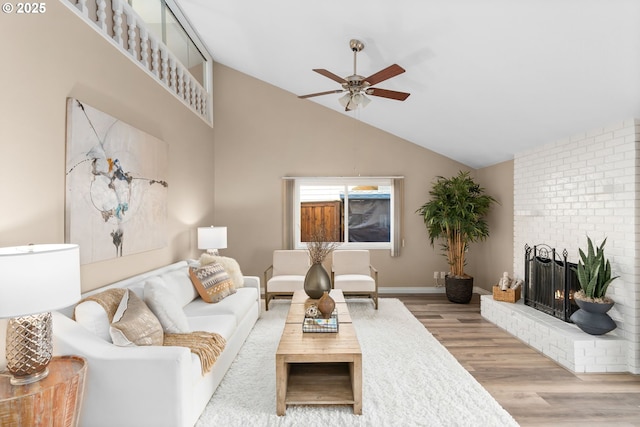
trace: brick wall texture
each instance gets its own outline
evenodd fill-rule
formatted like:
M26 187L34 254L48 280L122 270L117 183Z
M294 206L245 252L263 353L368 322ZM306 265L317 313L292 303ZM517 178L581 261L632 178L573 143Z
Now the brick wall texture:
M514 275L519 278L524 277L524 245L547 244L561 252L565 248L569 253L569 261L578 262L578 248L586 249L587 235L598 245L606 236L605 254L610 261L614 275L621 276L609 286L608 294L617 303L609 313L619 327L613 332L627 341L626 358L629 372L640 374L640 247L638 234L640 195L640 166L639 161L640 119L631 119L589 131L517 154L514 159Z

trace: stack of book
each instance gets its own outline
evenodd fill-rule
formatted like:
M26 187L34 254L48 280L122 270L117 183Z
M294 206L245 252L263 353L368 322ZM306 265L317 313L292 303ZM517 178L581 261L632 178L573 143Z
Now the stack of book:
M320 333L334 333L338 332L339 326L337 312L335 309L330 318L325 318L319 317L315 318L305 317L303 323L303 332Z

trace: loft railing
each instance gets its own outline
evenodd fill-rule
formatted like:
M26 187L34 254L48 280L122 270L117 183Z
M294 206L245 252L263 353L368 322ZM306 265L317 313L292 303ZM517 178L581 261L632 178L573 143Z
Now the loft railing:
M206 122L212 126L212 100L211 95L177 58L166 45L149 31L140 17L125 0L60 0L112 43ZM204 72L205 80L209 72Z

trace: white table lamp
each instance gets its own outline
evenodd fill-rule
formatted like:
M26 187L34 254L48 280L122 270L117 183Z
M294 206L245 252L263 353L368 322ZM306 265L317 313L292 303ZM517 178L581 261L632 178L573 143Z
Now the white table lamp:
M207 250L208 254L218 255L218 249L222 249L227 248L227 227L217 227L212 226L208 227L198 227L198 249Z
M74 244L42 244L25 246L0 248L0 318L10 318L7 327L6 348L7 368L12 375L11 384L18 385L39 381L48 375L47 366L51 360L53 351L51 311L66 307L79 301L81 297L79 246Z

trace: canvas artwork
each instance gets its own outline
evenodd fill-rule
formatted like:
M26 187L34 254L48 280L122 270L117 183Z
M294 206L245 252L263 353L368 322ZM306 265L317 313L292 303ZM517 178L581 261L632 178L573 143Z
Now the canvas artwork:
M164 142L78 100L69 98L67 104L66 206L65 219L65 242L79 244L81 263L85 264L165 247L167 243L167 199L168 183L166 179L168 162L168 149Z

